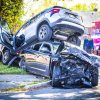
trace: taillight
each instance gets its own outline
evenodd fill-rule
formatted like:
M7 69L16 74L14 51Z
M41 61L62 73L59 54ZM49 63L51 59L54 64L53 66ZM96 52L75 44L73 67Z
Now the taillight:
M58 8L53 8L51 11L51 16L56 13L59 13L60 9Z
M59 8L55 8L50 11L53 13L59 13L60 9Z

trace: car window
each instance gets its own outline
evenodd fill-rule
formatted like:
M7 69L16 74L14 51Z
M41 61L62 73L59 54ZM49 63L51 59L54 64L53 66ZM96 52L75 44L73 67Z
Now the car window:
M45 44L40 48L43 49L41 48L45 48L49 51L51 51L51 48L49 44Z
M42 12L36 15L30 19L30 23L34 22L34 21L42 16L45 12L45 11Z
M16 35L16 36L20 37L19 36L23 34L25 35L25 28L26 28L30 25L30 21L29 21L25 23L18 31Z
M41 46L41 44L36 44L32 46L32 49L36 51L40 51L39 50Z
M53 51L55 53L57 53L59 50L59 48L62 49L62 46L60 46L61 44L61 42L58 42L56 41L52 43Z
M59 44L57 43L53 43L53 52L56 53L59 47Z
M51 46L48 44L43 44L39 50L40 52L45 53L51 53Z
M10 33L10 29L6 21L2 19L0 21L0 26L1 24L2 28L6 30L6 32Z

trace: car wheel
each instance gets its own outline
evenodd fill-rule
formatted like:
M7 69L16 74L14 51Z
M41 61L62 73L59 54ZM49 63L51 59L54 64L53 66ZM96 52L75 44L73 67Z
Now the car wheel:
M61 82L59 81L59 77L61 74L61 70L59 66L54 66L52 76L52 86L55 87L60 87L61 86Z
M7 65L12 58L12 56L9 50L8 50L4 51L4 52L2 56L2 63L6 65Z
M19 67L22 69L26 70L25 60L22 58L19 62Z
M41 41L47 41L51 39L52 35L52 29L48 26L50 25L44 24L43 24L39 27L38 32L38 40Z
M97 86L98 84L98 82L99 72L97 67L91 67L90 70L90 78L92 86Z
M79 38L77 37L79 36L72 36L68 37L67 41L70 43L74 44L78 46L82 45L81 44L81 42Z

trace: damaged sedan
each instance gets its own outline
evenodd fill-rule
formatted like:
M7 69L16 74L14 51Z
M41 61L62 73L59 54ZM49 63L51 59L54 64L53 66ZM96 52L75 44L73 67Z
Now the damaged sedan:
M49 77L52 79L52 85L53 87L66 86L72 86L76 85L84 87L90 87L97 86L98 84L98 63L96 63L92 61L93 57L91 59L91 55L82 50L78 47L73 45L66 42L60 42L54 41L56 42L41 42L37 43L26 49L23 52L20 56L21 56L21 61L20 59L19 65L20 67L29 71L32 73L44 76Z

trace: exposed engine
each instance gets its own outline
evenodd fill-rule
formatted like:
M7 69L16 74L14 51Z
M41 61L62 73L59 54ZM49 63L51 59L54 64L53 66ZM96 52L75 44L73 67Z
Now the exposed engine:
M62 77L65 78L65 85L80 85L80 86L84 84L90 86L91 86L91 84L89 80L90 80L89 77L90 76L88 72L88 64L80 59L76 57L72 58L68 59L64 58L63 59L61 63L62 68L61 66L62 70Z

